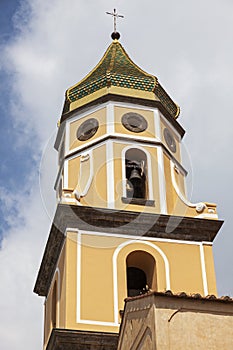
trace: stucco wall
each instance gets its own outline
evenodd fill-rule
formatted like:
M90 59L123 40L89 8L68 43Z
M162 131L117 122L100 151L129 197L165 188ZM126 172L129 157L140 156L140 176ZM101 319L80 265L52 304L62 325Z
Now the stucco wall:
M169 349L176 350L185 349L194 350L219 349L230 350L233 346L233 301L211 300L203 298L198 299L189 297L175 296L169 296L159 293L153 293L146 296L131 299L126 302L123 323L121 329L118 350L136 349L137 348L150 350L154 349L159 350Z

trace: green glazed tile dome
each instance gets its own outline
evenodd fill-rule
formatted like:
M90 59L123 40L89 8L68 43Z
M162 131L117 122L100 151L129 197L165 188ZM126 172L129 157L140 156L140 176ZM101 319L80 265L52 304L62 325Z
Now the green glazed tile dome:
M147 92L151 93L151 98L160 102L167 111L173 118L177 118L179 114L179 108L168 95L159 83L156 77L145 72L132 61L118 40L114 40L108 48L103 57L94 69L82 80L66 91L66 100L64 112L69 112L69 105L101 90L101 89L115 87L135 91Z

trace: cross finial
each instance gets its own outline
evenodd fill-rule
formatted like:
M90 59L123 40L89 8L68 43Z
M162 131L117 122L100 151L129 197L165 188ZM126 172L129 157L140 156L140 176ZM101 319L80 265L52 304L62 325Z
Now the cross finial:
M113 17L114 21L114 32L112 34L112 39L118 39L120 38L120 34L117 32L116 28L116 24L117 18L125 18L123 17L125 16L121 15L118 14L116 9L114 8L113 12L106 12L106 14L111 15Z

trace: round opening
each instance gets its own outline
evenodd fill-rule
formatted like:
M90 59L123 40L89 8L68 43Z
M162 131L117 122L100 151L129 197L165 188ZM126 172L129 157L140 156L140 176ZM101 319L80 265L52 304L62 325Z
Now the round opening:
M83 122L79 127L77 131L77 136L78 140L83 141L85 141L89 139L93 136L94 136L97 131L99 127L99 123L97 119L93 118L92 118Z
M169 149L174 153L176 152L176 144L175 140L173 136L167 128L165 128L164 131L164 137L166 142Z
M130 112L123 115L121 120L124 127L130 131L138 133L143 131L147 129L148 124L145 118L141 115L137 113Z

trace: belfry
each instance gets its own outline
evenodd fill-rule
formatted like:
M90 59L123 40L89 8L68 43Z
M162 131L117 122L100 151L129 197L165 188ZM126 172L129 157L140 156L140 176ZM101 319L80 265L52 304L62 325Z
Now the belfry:
M148 307L147 298L169 299L190 303L197 297L200 302L211 302L207 296L217 294L212 249L212 243L222 224L218 219L215 204L206 202L192 203L186 197L186 170L182 164L181 145L185 131L177 120L181 110L164 89L156 77L145 72L132 61L119 41L119 34L114 31L112 42L95 68L82 80L66 91L64 107L59 124L55 147L58 152L59 166L55 187L57 198L57 207L34 290L39 295L45 297L44 316L44 350L113 349L136 349L140 347L129 345L129 339L134 336L134 328L138 336L149 318L144 316ZM144 345L143 349L155 349L152 344L160 337L153 335L152 326L143 331L140 340ZM128 308L123 312L125 298L130 306L134 302L141 304L129 315ZM139 330L134 320L141 309L142 315L139 319L143 321ZM156 349L169 349L165 346L160 348L158 343ZM118 341L120 324L121 329L119 346ZM170 325L176 316L171 316Z

